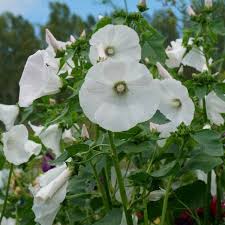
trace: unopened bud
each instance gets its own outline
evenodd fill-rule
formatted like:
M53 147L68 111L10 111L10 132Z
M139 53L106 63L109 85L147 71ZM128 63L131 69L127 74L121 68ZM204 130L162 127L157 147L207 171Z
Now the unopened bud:
M46 30L46 41L48 45L52 46L53 50L54 48L55 53L56 51L61 49L61 45L60 47L59 43L52 33L47 29Z
M75 43L76 42L76 38L72 35L70 35L70 41L71 43Z
M213 1L211 0L205 0L205 7L210 8L213 6Z
M158 62L156 64L158 71L159 74L162 79L171 79L172 77L166 69Z
M144 12L144 11L148 10L148 9L147 5L146 0L139 0L138 5L137 3L137 7L140 12Z
M188 6L187 9L187 14L190 16L196 16L196 14L192 7L190 6Z
M150 131L153 133L157 133L158 131L158 124L157 124L150 122L149 126L150 124Z
M49 104L51 105L55 105L56 104L56 100L52 98L49 99Z
M80 38L86 38L86 32L87 31L83 30L80 36Z
M203 128L204 129L211 129L211 125L209 124L205 124Z
M104 16L100 14L98 16L98 20L100 20L104 18Z
M85 139L89 139L90 138L89 133L85 124L83 124L81 132L81 137Z

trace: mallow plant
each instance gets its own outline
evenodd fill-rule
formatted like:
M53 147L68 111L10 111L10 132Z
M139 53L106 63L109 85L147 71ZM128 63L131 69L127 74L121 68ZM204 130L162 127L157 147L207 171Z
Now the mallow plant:
M172 41L168 47L164 48L164 36L156 31L146 20L141 13L147 9L146 1L139 1L138 6L139 12L130 13L118 10L110 16L101 17L91 34L82 33L80 37L71 36L67 42L58 41L50 31L46 30L47 49L39 50L28 58L19 84L20 88L18 105L8 105L0 104L0 119L2 123L1 135L0 176L0 224L23 225L39 224L44 225L62 224L75 225L145 225L156 224L167 225L194 224L215 225L223 224L225 215L224 189L225 185L224 159L225 129L224 123L225 105L225 92L224 71L221 65L225 59L218 47L218 41L225 36L225 23L213 14L215 5L210 1L206 1L201 10L196 13L190 6L187 10L190 17L190 27L184 30L182 38Z

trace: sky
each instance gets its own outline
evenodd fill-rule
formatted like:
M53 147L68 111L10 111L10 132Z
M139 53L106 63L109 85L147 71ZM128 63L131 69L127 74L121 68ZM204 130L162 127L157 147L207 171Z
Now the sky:
M50 1L54 2L58 1L59 2L65 3L70 7L71 11L85 18L88 14L92 14L97 18L99 14L109 13L112 10L110 6L99 4L100 0L0 0L0 13L7 11L9 11L17 15L21 15L28 20L34 24L43 24L47 21L48 17L49 11L48 5ZM150 8L149 13L151 14L156 10L162 8L162 5L156 0L147 0L149 8ZM127 0L128 6L129 11L136 11L136 5L139 0ZM124 7L124 0L114 0L114 3L118 6Z

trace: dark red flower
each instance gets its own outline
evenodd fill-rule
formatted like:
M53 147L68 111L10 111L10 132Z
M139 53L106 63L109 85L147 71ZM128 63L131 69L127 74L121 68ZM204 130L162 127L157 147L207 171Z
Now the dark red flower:
M175 220L175 225L194 225L194 221L189 212L187 211L185 211L181 213L179 217Z

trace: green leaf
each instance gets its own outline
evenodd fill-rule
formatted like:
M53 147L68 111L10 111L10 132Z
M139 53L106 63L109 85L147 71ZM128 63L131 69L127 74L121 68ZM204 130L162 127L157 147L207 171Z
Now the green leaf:
M71 157L76 155L77 153L86 152L89 150L89 145L83 144L76 144L72 145L66 148L66 150L69 154Z
M183 170L183 172L185 172L189 170L195 170L199 169L207 173L209 172L217 166L223 163L222 159L218 157L214 157L204 154L200 154L195 156L189 160Z
M150 121L157 124L164 124L170 122L170 120L169 120L158 110L157 110L153 117L152 117Z
M94 31L95 29L95 32L100 29L107 25L112 23L112 19L109 17L103 17L96 25Z
M134 171L136 172L132 172L128 177L129 181L131 181L132 185L135 186L141 186L147 188L149 188L151 185L152 179L150 175L144 171Z
M52 165L56 165L64 163L69 157L70 157L68 152L66 151L64 151L59 157L54 160L50 161L51 166Z
M121 145L117 148L119 152L122 151L127 154L131 154L140 153L146 151L151 151L149 150L153 149L152 143L150 141L146 141L144 142L143 142L139 144L134 143L130 142L125 143Z
M119 225L121 223L122 217L122 210L119 208L113 208L112 210L108 212L104 218L99 221L93 224L96 225Z
M220 134L212 130L205 129L200 131L199 131L192 135L191 135L194 140L200 145L202 151L207 154L211 156L223 156L224 152L223 149L223 145L220 139Z
M172 208L179 208L182 210L185 208L183 204L184 204L190 208L196 209L204 206L205 200L206 184L202 181L196 181L196 182L183 186L179 188L174 191L174 197L173 199L169 201L169 207Z
M164 39L159 33L152 31L146 31L141 35L142 49L142 55L143 59L148 58L149 60L152 64L156 64L156 62L164 62L166 58L164 46Z
M151 176L156 177L163 177L168 175L172 173L177 166L178 166L176 161L175 160L167 164L162 166L163 167L158 170L151 173Z

